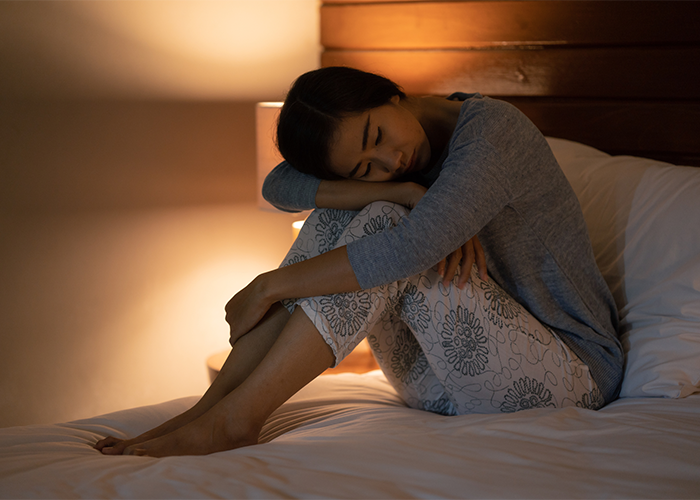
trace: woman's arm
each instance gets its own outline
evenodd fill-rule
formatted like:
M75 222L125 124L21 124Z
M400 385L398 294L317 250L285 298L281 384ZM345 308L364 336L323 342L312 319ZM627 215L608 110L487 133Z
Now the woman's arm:
M400 204L410 209L414 208L427 190L424 186L411 182L369 182L346 179L333 181L321 180L315 197L316 207L321 208L330 208L346 210L359 210L376 201L387 201Z
M346 245L312 258L259 275L249 285L234 296L226 306L226 320L230 326L231 345L247 333L258 323L273 304L281 300L294 297L305 297L334 294L355 291L361 289L348 257ZM445 280L450 282L459 262L466 271L462 272L457 285L462 288L470 275L469 271L475 259L484 280L486 276L486 265L483 252L477 238L472 238L447 259L448 270L445 270L445 262L441 263Z
M230 300L226 306L226 320L230 326L231 344L247 333L260 321L272 304L286 298L315 296L353 291L360 288L347 255L346 247L343 246L307 260L288 266L270 271L260 275Z
M331 208L347 210L360 210L370 203L382 200L401 204L412 209L427 189L415 183L405 182L372 183L355 180L320 180L313 176L299 172L286 162L282 162L269 173L263 185L263 196L267 201L280 210L294 212L317 208Z
M278 165L266 176L262 188L263 198L279 210L290 212L298 212L315 208L315 198L320 182L319 178L297 171L288 162L284 161Z
M306 260L261 274L230 300L226 306L226 320L230 326L231 344L250 331L263 317L273 304L283 299L294 297L307 297L355 291L361 289L348 258L346 245ZM469 252L465 249L472 245L477 248L476 260L483 279L487 270L483 254L477 239L473 238L466 243L454 262L461 261L463 269L470 269L475 257L475 252ZM458 286L462 287L467 281L469 275L468 271L461 274ZM454 270L444 275L454 275ZM468 252L470 261L466 262Z

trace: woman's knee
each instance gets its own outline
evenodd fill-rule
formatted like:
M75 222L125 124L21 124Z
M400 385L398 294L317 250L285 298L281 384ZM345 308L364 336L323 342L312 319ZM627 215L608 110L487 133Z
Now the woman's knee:
M387 201L375 201L364 207L357 215L358 218L368 218L385 217L393 221L393 225L396 225L401 219L409 214L410 210L404 206L399 204Z
M398 224L400 220L408 214L409 210L405 207L395 203L384 201L377 201L366 206L356 214L335 246L342 246L350 243L355 240L378 233L382 232Z
M409 210L404 206L386 201L378 201L369 204L359 211L332 209L316 209L307 218L296 240L282 263L281 267L314 257L335 248L346 245L355 240L369 235L383 231L398 224L400 220L408 214Z

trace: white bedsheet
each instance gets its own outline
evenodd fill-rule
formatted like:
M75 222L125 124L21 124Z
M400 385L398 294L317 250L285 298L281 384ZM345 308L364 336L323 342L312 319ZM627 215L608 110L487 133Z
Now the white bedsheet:
M200 457L147 458L102 456L90 446L103 435L133 436L192 406L194 397L63 424L17 427L0 430L0 498L501 498L700 498L700 394L682 399L622 399L597 412L581 409L536 409L514 414L447 417L405 408L379 371L363 375L345 374L320 377L273 414L263 430L262 439L266 444Z

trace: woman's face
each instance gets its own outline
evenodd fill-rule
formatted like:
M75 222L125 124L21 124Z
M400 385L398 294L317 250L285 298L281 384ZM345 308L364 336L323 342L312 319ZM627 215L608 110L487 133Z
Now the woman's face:
M335 140L331 143L329 160L333 172L345 178L374 182L380 182L396 179L409 172L419 172L429 166L431 151L427 137L422 127L414 115L402 105L399 96L394 96L389 103L362 113L344 118L335 134Z

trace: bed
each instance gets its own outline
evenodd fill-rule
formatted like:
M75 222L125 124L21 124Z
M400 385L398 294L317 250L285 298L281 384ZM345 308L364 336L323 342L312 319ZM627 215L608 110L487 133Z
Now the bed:
M542 129L581 203L599 266L615 298L621 318L621 337L627 357L620 399L600 410L539 408L513 414L448 417L406 408L380 372L324 374L275 411L263 429L260 445L199 457L146 458L101 456L91 445L104 435L134 436L185 410L197 400L196 396L66 423L0 429L0 498L698 498L700 494L700 173L700 108L698 9L694 2L341 2L322 4L323 65L346 64L377 70L405 84L406 91L445 94L453 90L478 91L514 102ZM421 67L432 54L429 77ZM559 22L568 15L577 22ZM420 38L425 30L436 36Z

